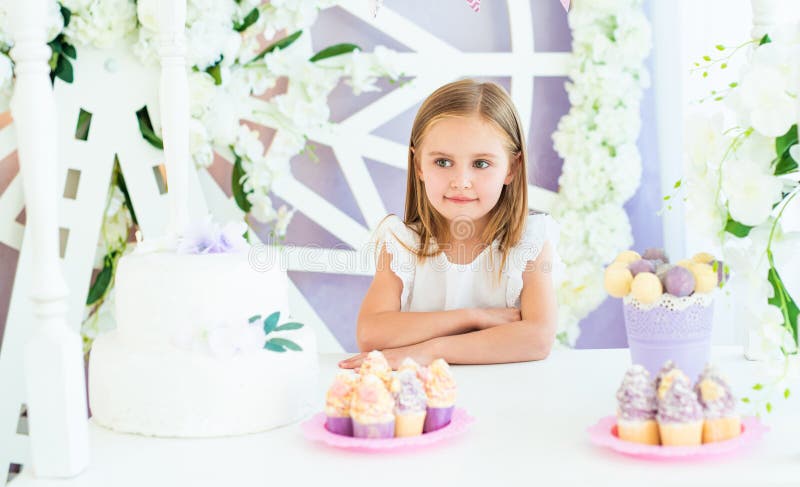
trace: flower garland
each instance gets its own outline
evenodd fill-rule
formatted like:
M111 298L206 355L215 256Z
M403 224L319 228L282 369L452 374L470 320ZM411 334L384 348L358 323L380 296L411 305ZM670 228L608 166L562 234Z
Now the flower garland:
M294 211L284 207L274 209L269 194L271 186L289 173L289 160L306 149L306 134L329 125L328 95L344 77L355 93L378 90L375 84L381 76L395 81L401 75L394 66L393 52L379 45L372 54L363 52L356 45L347 43L331 46L311 56L297 41L315 21L319 11L334 5L336 0L272 0L269 4L258 0L188 0L186 15L187 65L191 67L188 79L190 95L190 152L197 167L208 167L213 161L215 152L232 156L234 163L232 186L235 201L242 211L263 223L272 224L272 235L282 239ZM157 0L53 0L48 11L48 40L53 52L50 62L52 75L70 83L74 80L71 61L82 48L107 48L121 42L132 43L132 50L143 64L158 63ZM84 335L86 344L103 329L112 298L113 277L116 261L125 251L130 229L136 222L127 193L112 184L101 234L101 270L90 289ZM0 7L0 110L7 110L13 83L13 64L8 54L12 46L8 30L6 12ZM161 131L145 108L136 113L143 138L156 148L162 149ZM279 130L267 151L262 144L259 133L243 123L244 119ZM281 78L289 78L289 89L256 105L250 99L276 87ZM117 169L115 179L124 187L124 180Z
M722 90L710 93L714 101L724 101L733 122L726 126L721 112L708 119L695 118L687 128L689 157L683 184L675 183L685 190L689 220L692 228L717 242L732 278L727 286L738 302L737 318L748 324L748 354L765 361L766 383L753 386L754 394L761 397L758 401L751 401L757 410L772 410L771 398L780 394L789 397L788 382L800 374L800 357L796 356L798 341L798 297L791 296L775 265L775 260L787 262L800 244L800 232L784 232L780 222L786 207L800 192L798 165L800 158L796 118L798 87L796 83L799 67L796 54L800 45L797 39L778 35L773 39L766 36L735 47L715 46L723 55L718 59L707 56L694 68L706 78L710 69L725 69L731 56L749 49L749 57L738 80Z
M602 267L621 251L630 247L633 241L629 219L622 205L638 190L641 174L641 159L636 143L641 124L639 110L643 89L649 86L649 75L643 65L651 47L650 25L643 11L642 0L606 0L578 3L570 11L568 18L573 37L573 57L566 88L572 107L560 121L553 135L554 147L564 161L559 183L559 194L553 213L561 226L561 237L558 252L567 268L564 279L558 288L559 310L558 339L565 344L574 345L580 332L578 322L606 298L602 280Z

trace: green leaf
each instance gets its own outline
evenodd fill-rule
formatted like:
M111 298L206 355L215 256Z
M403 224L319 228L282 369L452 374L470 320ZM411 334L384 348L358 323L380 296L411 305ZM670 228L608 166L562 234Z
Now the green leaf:
M793 124L786 133L780 136L775 139L775 145L776 155L780 157L787 152L791 146L798 143L798 129L797 124Z
M74 46L71 45L65 42L64 41L61 45L62 52L68 57L74 60L75 59L77 58L77 52Z
M115 168L117 176L116 183L118 187L125 197L124 202L130 212L131 218L134 224L138 226L138 221L126 183L122 172L119 163L118 157L115 156Z
M163 142L160 137L157 136L152 125L147 107L145 106L136 112L136 114L140 131L144 139L157 149L163 150Z
M334 45L330 46L320 51L313 56L309 59L311 62L315 62L324 59L348 53L358 49L360 50L359 46L349 43L341 43Z
M281 338L273 338L266 343L271 343L285 348L290 350L297 351L302 351L301 347L293 341Z
M72 83L74 79L73 68L67 57L59 54L57 61L55 72L55 76L60 79L67 83Z
M302 328L304 326L302 323L296 322L290 322L284 324L277 327L274 331L283 331L294 330Z
M734 220L729 216L724 230L729 233L740 238L746 237L750 231L753 227L742 224Z
M237 32L242 32L255 23L258 19L260 15L259 11L257 7L254 7L245 17L241 23L234 23L234 30Z
M708 72L703 72L702 75L704 78L708 76Z
M216 86L222 85L222 79L221 68L222 56L215 64L209 67L205 71L210 75L211 75L214 80Z
M261 319L261 315L259 314L252 316L248 319L248 323L253 323L260 320Z
M235 201L240 209L246 213L248 213L252 207L252 205L247 198L248 191L247 193L244 189L243 184L244 171L242 167L242 160L237 154L236 156L232 173L232 191Z
M672 197L669 195L667 195L663 197L663 201L664 199L665 201L670 199Z
M768 34L765 34L761 39L759 42L759 46L762 45L772 42L772 41Z
M702 59L705 61L711 61L711 57L707 55L704 55Z
M798 314L800 314L800 310L794 300L790 295L778 273L775 268L770 267L768 274L768 279L774 289L773 297L767 301L771 304L777 306L783 310L785 305L785 311L788 316L789 324L784 321L783 325L788 329L791 329L794 341L798 344Z
M788 399L790 395L790 389L788 388L786 388L784 392L784 399Z
M87 141L91 123L92 113L88 112L81 108L79 114L75 135L75 139Z
M774 175L779 176L791 173L798 169L798 162L794 160L791 156L788 151L778 159L775 165Z
M763 389L763 385L759 383L758 383L753 386L752 385L752 389L758 391Z
M71 11L66 7L60 3L59 2L60 11L64 20L64 27L66 27L69 25L71 17Z
M113 262L109 259L105 259L103 268L97 276L88 293L86 304L91 305L100 300L104 295L113 277Z
M738 86L738 83L736 82L731 82L729 85L730 88L734 88Z
M264 320L264 330L265 334L269 334L276 329L280 316L280 312L275 312L270 315Z
M750 403L750 399L747 397L742 397L741 400L741 402L746 403Z
M767 413L771 413L772 409L772 406L770 402L768 402L765 404L765 408L767 412Z
M249 64L258 60L262 59L265 55L270 53L277 49L281 49L282 50L286 48L299 38L303 31L300 30L272 44L263 50L246 64Z
M726 50L725 49L725 46L719 44L715 46L717 50L722 51Z
M726 64L728 63L723 63L720 65L720 69L726 69L728 65Z
M674 189L676 189L680 187L682 183L682 180L678 179L674 184Z
M273 340L270 340L265 343L263 348L271 351L278 352L285 352L286 350L287 349L283 346L274 342L275 339L271 339Z

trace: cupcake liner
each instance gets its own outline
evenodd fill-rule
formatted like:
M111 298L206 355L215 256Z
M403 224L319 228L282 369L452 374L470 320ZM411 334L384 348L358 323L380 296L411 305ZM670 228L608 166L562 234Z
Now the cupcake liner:
M451 420L454 406L450 406L442 408L428 407L423 429L423 433L426 433L438 430L448 425Z
M741 432L741 419L737 416L732 416L716 419L706 419L703 426L702 440L704 444L728 440L739 436Z
M355 420L353 422L353 436L357 438L368 438L377 439L394 438L395 422L393 418L392 421L380 423L361 423Z
M332 433L344 436L353 436L353 420L349 417L343 417L327 416L325 424L325 428Z
M397 414L395 418L395 437L407 437L421 435L423 431L424 424L426 416L426 412L420 412L422 413L410 414Z
M699 421L683 423L659 423L659 430L662 446L693 446L700 445L702 441L703 421Z
M654 445L660 445L659 427L656 421L652 419L639 421L621 420L618 419L617 423L619 439L643 444Z

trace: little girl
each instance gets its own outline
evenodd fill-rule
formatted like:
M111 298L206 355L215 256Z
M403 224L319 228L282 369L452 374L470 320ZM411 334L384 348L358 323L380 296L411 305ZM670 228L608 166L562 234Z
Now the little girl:
M522 126L510 96L496 84L462 80L441 87L426 99L416 116L410 137L405 222L392 214L384 219L376 231L377 264L374 279L362 303L357 324L357 341L361 351L381 350L394 368L407 356L424 365L439 357L453 364L482 364L537 360L547 358L555 338L557 307L552 275L558 232L555 222L544 214L529 215L527 204L526 152ZM366 355L362 353L339 363L342 368L357 368Z

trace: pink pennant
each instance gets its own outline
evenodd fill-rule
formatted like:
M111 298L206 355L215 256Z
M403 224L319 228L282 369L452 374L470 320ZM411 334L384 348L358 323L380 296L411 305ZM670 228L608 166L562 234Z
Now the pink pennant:
M571 2L570 0L560 0L563 7L564 7L565 11L569 11Z
M480 8L480 0L466 0L471 9L475 12L479 12Z

